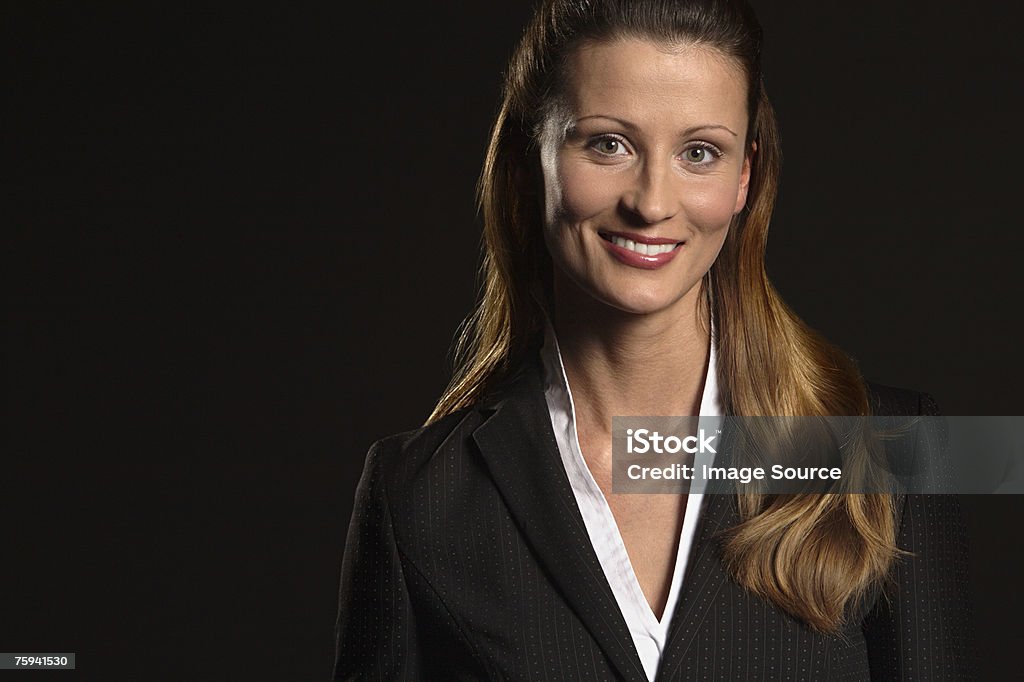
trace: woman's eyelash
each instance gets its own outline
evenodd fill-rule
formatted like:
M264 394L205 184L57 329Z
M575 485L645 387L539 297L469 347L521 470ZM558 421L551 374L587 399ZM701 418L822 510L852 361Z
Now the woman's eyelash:
M702 141L698 141L693 143L684 150L683 155L694 149L703 149L709 152L718 159L724 156L724 152L714 144Z
M624 148L628 148L623 138L619 136L611 134L606 134L593 138L589 143L589 147L601 153L608 155L612 155L611 153L598 149L598 145L604 142L615 142Z

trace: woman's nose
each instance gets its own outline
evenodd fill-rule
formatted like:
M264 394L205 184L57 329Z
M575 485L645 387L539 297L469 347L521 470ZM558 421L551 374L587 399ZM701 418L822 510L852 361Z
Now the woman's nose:
M679 208L680 201L678 179L669 165L649 161L644 164L631 185L624 194L622 202L625 208L645 223L650 224L658 223L675 215Z

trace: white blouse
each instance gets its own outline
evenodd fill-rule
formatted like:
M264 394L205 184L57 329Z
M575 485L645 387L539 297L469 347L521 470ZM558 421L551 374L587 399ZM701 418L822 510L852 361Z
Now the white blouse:
M656 617L640 587L609 505L582 456L576 426L575 409L553 327L548 321L541 355L544 371L545 395L551 421L562 461L594 549L632 636L633 641L649 680L653 681L665 646L669 625L678 600L704 496L699 492L691 492L688 496L669 595L662 618ZM716 377L716 351L712 335L709 360L700 407L700 416L720 417L721 413Z

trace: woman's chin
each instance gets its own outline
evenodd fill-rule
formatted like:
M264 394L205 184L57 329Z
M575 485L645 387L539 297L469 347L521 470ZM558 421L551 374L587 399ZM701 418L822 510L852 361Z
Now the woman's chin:
M576 277L564 271L556 271L555 294L557 305L580 310L591 309L596 302L598 309L605 308L608 314L614 315L618 312L641 316L680 312L692 307L697 297L693 295L700 284L699 278L692 287L686 288L677 283L663 282L653 286L651 281L638 281L632 278L598 278ZM597 315L602 314L597 310L593 310Z
M639 316L650 316L678 312L682 310L684 295L668 295L663 293L649 292L642 293L636 292L628 296L614 296L606 297L603 302L607 305L621 312Z

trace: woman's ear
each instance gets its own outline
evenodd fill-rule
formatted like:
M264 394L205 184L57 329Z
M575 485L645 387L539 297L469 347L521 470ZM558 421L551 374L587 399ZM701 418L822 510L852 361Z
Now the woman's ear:
M528 203L533 203L543 216L545 210L546 192L543 175L539 159L533 154L526 163L515 165L514 175L512 179L515 184L516 190L520 197Z
M736 203L734 209L734 215L742 211L746 205L752 169L753 160L757 150L757 142L753 141L748 152L745 154L742 167Z
M543 196L543 182L539 172L534 167L536 163L535 159L529 158L525 163L514 164L513 175L511 179L514 184L516 191L520 196L531 197Z

